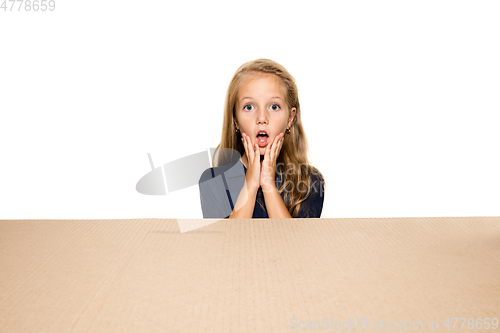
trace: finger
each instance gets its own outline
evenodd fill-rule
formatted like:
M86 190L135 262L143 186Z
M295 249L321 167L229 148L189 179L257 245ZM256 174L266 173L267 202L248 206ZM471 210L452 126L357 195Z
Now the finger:
M274 140L273 145L271 152L271 161L273 161L275 162L278 155L278 150L281 137L281 136L279 133Z
M245 135L245 139L248 147L249 157L248 155L249 163L253 163L255 158L255 148L249 136L247 135Z
M269 159L270 157L270 153L272 148L272 144L268 144L266 147L265 154L264 152L264 157L265 159Z
M246 138L249 149L251 162L253 162L255 158L255 146L253 145L251 140L249 136L247 134Z
M283 145L284 140L284 136L282 133L281 136L278 142L276 149L276 160L277 158L278 157L280 152Z
M260 156L259 147L257 143L255 143L254 146L254 160L256 164L260 164Z
M274 160L276 156L276 149L279 143L280 135L277 135L273 141L272 148L271 146L270 152L270 156L271 160Z
M256 165L260 165L261 163L260 152L260 148L257 142L255 144L254 142L254 147L255 161Z
M252 145L250 138L245 133L244 143L245 141L247 157L248 163L252 163L254 159L255 154L254 153L254 148Z
M242 133L242 138L241 138L243 146L244 146L245 154L247 156L247 160L249 156L248 150L247 143L245 139L245 133Z

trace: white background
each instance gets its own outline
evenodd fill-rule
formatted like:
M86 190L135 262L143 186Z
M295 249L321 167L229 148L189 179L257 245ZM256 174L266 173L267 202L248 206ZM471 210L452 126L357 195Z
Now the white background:
M151 169L147 153L151 153L156 166L217 146L220 140L224 98L231 76L243 62L265 56L284 65L296 79L299 88L303 122L310 146L310 160L326 177L326 194L322 217L500 216L500 121L500 1L261 1L245 2L195 1L56 1L55 12L17 10L0 12L1 49L0 54L0 219L202 218L197 185L165 196L141 195L134 189L138 180Z

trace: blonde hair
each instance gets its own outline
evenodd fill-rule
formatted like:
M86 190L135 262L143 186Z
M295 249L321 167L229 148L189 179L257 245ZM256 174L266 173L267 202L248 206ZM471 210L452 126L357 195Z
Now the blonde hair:
M283 66L269 59L258 59L245 63L237 69L230 83L226 94L221 141L215 150L213 166L221 166L235 161L230 152L234 150L243 156L245 152L241 139L241 134L236 132L235 124L235 107L240 86L249 76L262 73L273 74L281 79L289 112L292 108L296 108L296 113L290 128L290 133L285 135L283 145L276 162L281 185L278 190L280 194L285 190L284 201L291 216L296 218L303 202L311 193L311 173L319 175L324 179L319 171L309 164L307 156L308 152L308 146L301 120L301 112L297 88L294 78ZM292 166L295 172L284 171L287 166ZM230 149L219 149L221 148L232 148Z

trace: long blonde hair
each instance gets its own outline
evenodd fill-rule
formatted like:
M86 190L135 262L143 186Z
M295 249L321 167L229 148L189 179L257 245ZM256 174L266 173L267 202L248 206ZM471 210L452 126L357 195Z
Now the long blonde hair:
M215 150L213 166L221 166L235 161L230 152L236 150L242 157L245 153L241 138L241 134L236 132L235 124L235 107L240 86L249 76L261 73L273 74L280 78L283 83L289 113L292 108L296 108L296 114L290 128L290 133L285 135L283 145L276 162L280 183L279 194L285 191L284 202L291 216L297 217L303 201L310 195L311 189L310 182L312 173L319 175L324 179L320 172L307 162L308 146L301 120L301 112L297 88L294 78L283 66L269 59L258 59L244 63L239 67L231 80L226 94L221 141ZM289 172L290 165L295 172ZM219 149L221 148L232 148L230 149Z

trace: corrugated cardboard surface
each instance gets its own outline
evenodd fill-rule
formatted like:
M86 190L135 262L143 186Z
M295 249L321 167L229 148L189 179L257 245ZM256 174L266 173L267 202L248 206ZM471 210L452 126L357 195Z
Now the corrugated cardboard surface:
M441 217L431 218L286 219L222 220L191 232L181 233L176 219L99 220L0 220L0 332L270 332L299 331L299 327L319 330L336 331L340 323L347 330L380 331L391 322L393 331L403 324L420 331L429 331L429 324L438 321L437 331L460 331L461 319L452 330L454 318L479 319L500 317L500 217ZM479 331L467 327L467 321L461 331ZM450 330L443 326L449 317ZM417 329L420 321L424 328Z

